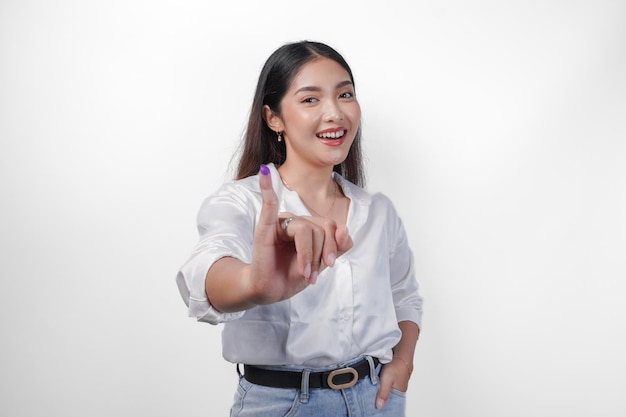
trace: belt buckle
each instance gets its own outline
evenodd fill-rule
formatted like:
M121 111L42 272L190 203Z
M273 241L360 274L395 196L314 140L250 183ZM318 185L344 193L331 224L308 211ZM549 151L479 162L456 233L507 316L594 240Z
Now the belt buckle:
M356 384L358 380L358 373L353 367L349 367L338 369L333 371L328 375L327 380L328 385L331 389L338 390L346 388L350 388ZM353 379L347 383L339 384L335 384L333 381L333 377L340 375L345 374L353 374Z

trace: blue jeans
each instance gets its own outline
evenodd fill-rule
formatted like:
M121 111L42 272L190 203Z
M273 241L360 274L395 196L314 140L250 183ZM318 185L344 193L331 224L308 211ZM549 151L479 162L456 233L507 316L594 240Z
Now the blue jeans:
M302 389L278 388L267 387L253 384L241 376L230 415L232 417L380 417L405 417L406 397L405 393L392 389L387 402L381 410L375 408L375 401L379 386L378 377L382 365L378 365L376 369L372 370L370 375L358 381L356 385L346 389L337 390L329 389L309 389L304 378Z

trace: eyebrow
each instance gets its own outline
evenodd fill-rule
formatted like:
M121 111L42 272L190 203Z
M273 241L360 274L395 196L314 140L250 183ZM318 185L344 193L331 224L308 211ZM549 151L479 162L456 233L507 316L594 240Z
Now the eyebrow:
M316 86L304 86L306 87L302 87L295 92L294 95L299 93L302 92L311 91L316 92L321 91L321 88ZM335 86L335 89L340 89L344 87L349 85L353 85L353 82L350 80L346 80L339 83Z

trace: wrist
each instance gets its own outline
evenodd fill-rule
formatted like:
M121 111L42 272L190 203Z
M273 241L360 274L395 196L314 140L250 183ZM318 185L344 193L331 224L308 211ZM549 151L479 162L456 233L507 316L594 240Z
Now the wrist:
M254 305L260 305L267 304L266 297L258 281L254 279L254 274L252 265L248 264L242 270L241 290L241 294L244 301L248 303Z
M403 364L407 370L408 372L408 374L410 377L413 371L413 367L412 363L411 363L400 356L398 355L394 355L393 358L393 360L397 360Z

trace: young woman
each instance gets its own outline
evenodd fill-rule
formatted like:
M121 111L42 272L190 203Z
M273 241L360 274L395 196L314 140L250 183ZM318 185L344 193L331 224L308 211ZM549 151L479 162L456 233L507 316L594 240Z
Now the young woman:
M230 416L404 416L405 394L413 367L413 357L422 315L422 302L414 272L413 258L402 223L390 200L380 193L371 195L363 189L359 106L352 72L342 56L326 44L306 41L283 45L269 57L260 75L245 137L236 180L226 183L203 202L198 217L200 240L176 278L191 317L214 324L223 323L223 357L244 367Z

